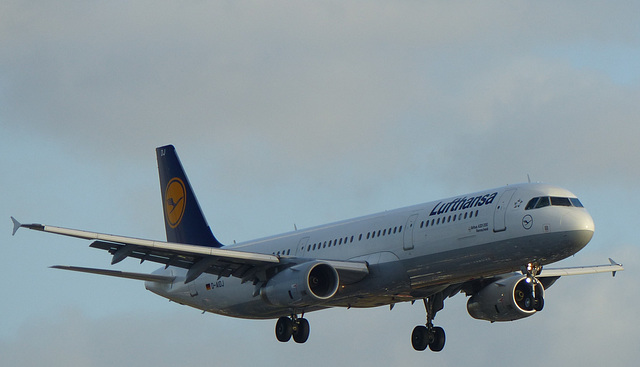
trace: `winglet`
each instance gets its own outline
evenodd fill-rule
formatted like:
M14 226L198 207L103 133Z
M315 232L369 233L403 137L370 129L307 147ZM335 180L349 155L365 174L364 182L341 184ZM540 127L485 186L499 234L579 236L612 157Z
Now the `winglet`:
M12 215L11 218L13 222L13 229L12 236L15 235L15 234L20 227L22 226L20 222L16 220Z
M616 262L611 258L609 258L609 262L610 260L611 265L616 265L621 266L623 265ZM612 276L615 277L616 273L616 271L612 271Z

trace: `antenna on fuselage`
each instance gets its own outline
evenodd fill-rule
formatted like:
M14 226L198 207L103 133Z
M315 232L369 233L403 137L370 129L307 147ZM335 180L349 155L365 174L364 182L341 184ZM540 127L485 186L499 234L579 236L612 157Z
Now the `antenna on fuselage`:
M528 182L529 183L531 183L531 180L529 174L527 174Z

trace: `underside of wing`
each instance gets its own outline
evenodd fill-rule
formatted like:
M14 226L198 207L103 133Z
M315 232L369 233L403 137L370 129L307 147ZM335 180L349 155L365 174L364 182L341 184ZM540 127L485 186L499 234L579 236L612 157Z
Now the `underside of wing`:
M608 265L587 266L579 267L555 268L543 268L541 272L538 277L554 277L574 275L580 275L598 273L602 273L611 272L614 277L616 272L624 270L623 266L610 258L610 264Z
M292 257L281 257L273 255L211 247L186 244L157 241L99 233L37 224L21 224L13 218L15 229L24 228L78 238L94 240L89 247L105 250L112 254L112 264L117 263L128 257L136 258L142 262L147 261L188 269L185 283L191 282L203 273L213 274L222 277L237 277L245 281L250 281L255 283L264 282L273 276L280 269L311 260ZM344 285L357 282L369 274L367 262L341 261L327 261L339 274ZM82 271L75 269L67 269L71 270Z

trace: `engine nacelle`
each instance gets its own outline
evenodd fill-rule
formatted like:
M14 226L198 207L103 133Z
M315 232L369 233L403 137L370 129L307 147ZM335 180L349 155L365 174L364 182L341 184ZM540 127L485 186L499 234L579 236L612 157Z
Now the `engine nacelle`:
M282 271L269 280L266 285L262 288L260 294L263 300L268 303L279 306L301 306L318 304L334 296L338 290L339 282L339 276L336 270L329 264L319 261L315 261L293 266Z
M544 305L544 287L538 282L534 293L533 283L523 275L518 274L494 282L481 289L468 300L467 307L468 312L473 318L490 321L511 321L527 317L542 309Z

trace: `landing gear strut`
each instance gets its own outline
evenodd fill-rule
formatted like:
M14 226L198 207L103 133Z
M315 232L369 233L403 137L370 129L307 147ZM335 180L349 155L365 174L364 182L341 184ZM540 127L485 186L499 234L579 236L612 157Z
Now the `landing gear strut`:
M295 314L290 317L280 317L276 323L275 332L277 340L281 342L288 342L292 336L296 343L305 343L309 336L310 329L309 322L303 317L298 318Z
M533 263L529 263L525 266L521 268L521 272L527 277L526 282L531 286L529 298L525 300L525 308L529 310L541 311L544 306L543 290L542 286L538 280L537 275L542 271L542 267L539 263L535 262Z
M442 293L438 293L430 297L423 299L427 316L427 322L425 326L421 325L415 327L413 330L411 339L413 348L418 351L423 351L428 346L432 351L437 352L441 351L444 347L446 339L444 329L440 327L435 327L433 323L436 313L444 307L444 301Z

